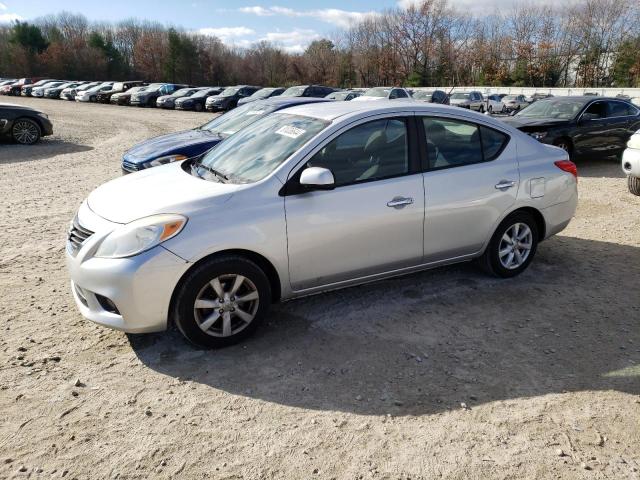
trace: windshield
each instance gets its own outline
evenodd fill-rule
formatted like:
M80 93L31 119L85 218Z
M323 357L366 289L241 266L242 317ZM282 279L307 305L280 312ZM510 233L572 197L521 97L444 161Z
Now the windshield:
M127 93L132 94L142 91L143 91L148 87L139 86L138 87L134 87L128 90Z
M190 96L193 98L199 98L207 96L210 92L213 92L210 90L201 90L197 91L193 94Z
M77 90L79 91L83 91L93 87L96 84L90 83L88 84L86 84L79 86Z
M62 84L62 82L51 82L46 84L45 84L41 87L46 88L52 88Z
M517 100L517 96L513 95L508 95L502 98L504 99L502 100L507 101L513 101Z
M326 96L325 98L339 100L344 100L349 94L349 92L333 92Z
M172 97L180 97L189 95L196 91L195 89L189 88L183 88L176 91L171 94Z
M305 86L295 86L287 89L281 94L281 97L298 97L303 95L307 87Z
M259 90L258 90L251 95L250 98L266 98L276 89L274 88L264 88Z
M276 113L263 117L227 140L220 143L206 154L195 168L197 175L213 180L221 177L225 180L237 183L249 183L258 181L264 178L308 141L327 126L328 122L315 118L279 113Z
M414 93L413 98L423 100L431 100L431 99L433 92L425 91L418 91Z
M232 96L237 93L240 89L241 88L235 87L233 88L228 88L223 91L219 96L222 97L228 97Z
M147 87L146 91L153 92L158 91L161 87L165 85L166 84L152 84Z
M372 88L365 91L363 95L365 96L372 97L388 97L389 93L391 92L391 88L375 87L377 88Z
M124 90L124 83L122 82L118 82L114 84L113 83L112 89L115 90Z
M454 99L460 99L464 100L469 99L469 93L455 93L449 98Z
M204 125L200 127L200 130L206 130L210 132L221 136L226 137L235 133L242 128L257 121L265 115L271 113L278 108L273 105L261 107L262 102L253 102L237 108L216 118Z
M569 99L540 100L532 104L516 115L517 117L534 118L553 118L567 120L574 118L582 109L584 105L584 101Z

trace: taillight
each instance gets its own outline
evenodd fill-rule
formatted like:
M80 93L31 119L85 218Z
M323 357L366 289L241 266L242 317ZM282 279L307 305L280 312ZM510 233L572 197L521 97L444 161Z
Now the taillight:
M569 160L561 160L559 161L555 161L554 164L559 168L564 171L572 174L576 179L577 180L578 179L578 175L577 168L576 164Z

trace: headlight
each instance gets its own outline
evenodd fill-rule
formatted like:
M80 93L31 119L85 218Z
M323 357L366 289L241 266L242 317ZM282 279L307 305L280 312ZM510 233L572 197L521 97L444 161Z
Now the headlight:
M183 155L170 155L166 156L160 157L150 162L149 161L149 166L153 167L170 163L177 161L181 161L187 159L187 157Z
M548 132L532 132L528 134L530 135L530 136L537 140L541 140L546 137Z
M159 214L136 220L118 228L105 237L96 252L95 257L106 258L123 258L133 256L142 253L179 234L187 222L187 218L177 214Z
M630 138L627 144L627 147L635 149L640 149L640 134L635 134L630 137Z

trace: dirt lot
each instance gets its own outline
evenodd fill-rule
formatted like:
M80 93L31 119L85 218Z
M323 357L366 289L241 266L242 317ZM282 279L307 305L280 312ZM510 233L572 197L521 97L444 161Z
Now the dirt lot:
M0 478L35 478L396 479L457 479L640 478L640 198L629 195L617 161L580 163L580 205L575 219L563 234L542 244L531 268L516 280L492 280L465 264L277 305L260 334L242 345L221 351L200 351L185 343L176 332L131 337L93 325L79 316L71 297L63 259L66 228L81 200L96 186L119 175L120 156L129 145L154 135L202 124L211 115L14 98L11 102L37 106L51 115L56 134L32 148L0 143L0 212L4 218L0 239Z

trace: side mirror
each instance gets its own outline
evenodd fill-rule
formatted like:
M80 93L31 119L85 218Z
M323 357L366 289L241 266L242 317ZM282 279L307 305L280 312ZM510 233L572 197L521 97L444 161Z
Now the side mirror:
M332 172L328 169L320 167L308 167L302 173L299 182L302 186L306 187L311 190L330 190L335 188L335 181Z

